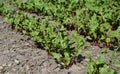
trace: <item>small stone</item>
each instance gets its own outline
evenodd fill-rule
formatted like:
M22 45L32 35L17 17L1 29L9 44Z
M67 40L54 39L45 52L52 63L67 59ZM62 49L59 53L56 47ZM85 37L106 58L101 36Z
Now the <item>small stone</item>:
M3 68L3 66L0 66L0 70L4 69Z
M20 61L17 59L14 60L14 61L17 65L20 64Z
M11 63L7 65L9 66L9 67L13 64Z
M89 62L89 59L87 58L83 61L88 62Z
M6 74L10 74L8 71Z
M25 66L27 71L28 70L30 69L28 65Z
M5 67L7 64L6 63L1 66Z

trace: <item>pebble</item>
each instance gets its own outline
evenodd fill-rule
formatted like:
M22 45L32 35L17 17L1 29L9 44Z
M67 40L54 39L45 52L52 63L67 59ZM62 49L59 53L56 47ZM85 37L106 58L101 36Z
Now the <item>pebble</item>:
M14 60L14 61L17 65L20 64L20 61L17 59Z
M3 68L3 66L0 66L0 70L4 69Z

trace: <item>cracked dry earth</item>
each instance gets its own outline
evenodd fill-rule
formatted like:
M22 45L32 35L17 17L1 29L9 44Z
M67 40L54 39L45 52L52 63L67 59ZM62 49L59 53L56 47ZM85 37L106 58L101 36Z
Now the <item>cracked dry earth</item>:
M59 64L57 64L53 58L48 55L46 51L39 48L38 49L36 45L35 47L35 43L30 40L28 36L22 35L22 34L11 29L11 28L10 24L7 24L3 19L1 15L0 18L0 74L86 74L86 70L87 66L89 60L88 59L80 56L77 60L78 60L78 63L74 64L73 66L68 69L61 69ZM93 55L91 56L95 57L95 58L99 56L101 52L101 49L96 46L92 47L90 47L90 51L89 52ZM88 52L88 50L84 50L84 54L83 52L82 54L83 57L84 55L85 52ZM89 42L87 45L90 46L91 46Z

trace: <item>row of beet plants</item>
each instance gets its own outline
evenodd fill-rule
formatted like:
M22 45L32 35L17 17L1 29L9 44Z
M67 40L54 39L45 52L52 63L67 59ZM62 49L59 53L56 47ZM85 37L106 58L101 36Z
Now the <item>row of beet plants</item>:
M9 6L4 5L6 4L1 4L0 12L4 17L7 22L12 24L12 26L15 30L20 31L24 34L31 36L31 39L40 44L40 46L43 46L45 50L56 59L58 63L60 63L62 67L69 68L75 62L75 58L80 54L82 47L84 43L83 39L79 34L83 35L89 40L96 42L94 43L99 45L100 42L105 43L107 47L111 42L115 42L116 41L118 48L119 46L120 40L119 35L120 31L119 22L119 13L118 6L119 2L113 1L113 3L109 3L109 0L107 1L97 0L99 1L89 0L80 0L82 1L76 0L71 1L59 0L56 1L52 0L44 0L46 1L38 0L28 0L28 2L23 2L19 0L11 0L11 3L16 4L20 10L16 10ZM113 51L113 55L109 58L107 62L104 60L106 56L106 51L97 59L92 59L92 58L89 54L88 56L90 60L87 71L88 74L103 74L105 73L110 74L114 74L117 72L116 67L120 67L120 60L116 58L117 56L117 50ZM27 12L34 12L38 14L41 13L45 17L44 19L40 19L36 16L30 17ZM49 18L46 17L50 15L53 19L52 18L52 23L49 22ZM106 7L106 4L109 4L110 9ZM112 7L112 6L116 7L113 12ZM101 6L101 10L97 9ZM70 33L68 33L68 30L70 30ZM107 12L105 13L102 12Z
M27 13L23 11L18 10L18 11L15 10L9 7L7 7L3 4L4 5L1 5L0 11L5 18L6 21L12 24L12 27L18 31L20 31L25 34L31 36L31 39L38 43L46 49L50 55L51 55L60 63L62 67L69 68L69 66L70 66L74 63L74 59L80 54L83 44L84 44L83 39L81 36L80 37L76 31L71 31L72 35L72 38L69 37L69 35L66 30L61 24L56 22L57 21L53 21L53 23L51 23L49 22L47 17L44 18L46 19L39 19L38 17L32 16L34 17L29 17Z
M98 1L94 0L58 0L29 0L25 2L26 1L16 0L11 0L10 2L15 5L17 5L19 9L24 10L31 12L35 12L35 13L44 15L46 16L50 16L55 20L59 22L68 30L75 30L79 33L78 34L84 35L87 39L87 40L95 42L94 43L94 44L99 46L102 45L108 47L115 46L120 47L120 35L119 37L120 31L119 32L120 28L120 1L118 0L96 0Z

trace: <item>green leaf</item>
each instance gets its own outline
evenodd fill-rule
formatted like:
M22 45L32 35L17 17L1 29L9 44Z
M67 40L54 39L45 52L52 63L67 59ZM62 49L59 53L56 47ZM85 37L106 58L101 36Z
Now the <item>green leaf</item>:
M41 38L38 36L33 36L31 39L34 41L38 42L42 42Z
M111 69L108 71L108 67L110 66L104 65L103 67L99 68L100 72L99 70L100 74L115 74L115 70Z
M100 70L100 74L104 74L107 73L107 66L106 65L103 67L99 68Z
M56 58L57 60L61 60L59 59L63 56L61 54L53 52L50 53L54 56L52 57Z
M106 42L109 43L110 42L110 38L106 38Z
M63 25L62 24L60 31L65 31L65 29Z
M120 60L116 60L114 64L115 66L120 68Z
M36 31L32 31L30 34L32 35L30 36L36 36L40 33Z
M110 72L109 70L106 74L116 74L115 70L111 69L110 68Z
M71 57L68 55L71 55L67 52L64 52L64 54L67 66L70 62L71 61Z
M94 70L95 71L93 62L90 62L88 66L87 73L88 74L94 74Z
M22 33L25 34L27 33L26 30L22 30Z
M106 62L104 62L105 56L103 53L101 56L100 54L100 56L97 61L98 61L97 64L101 64Z
M85 37L90 40L91 40L93 39L89 36Z
M113 38L113 37L117 37L115 38L119 37L119 33L116 31L111 31L109 34L109 36Z
M104 40L105 39L105 35L101 35L101 38L99 39Z

